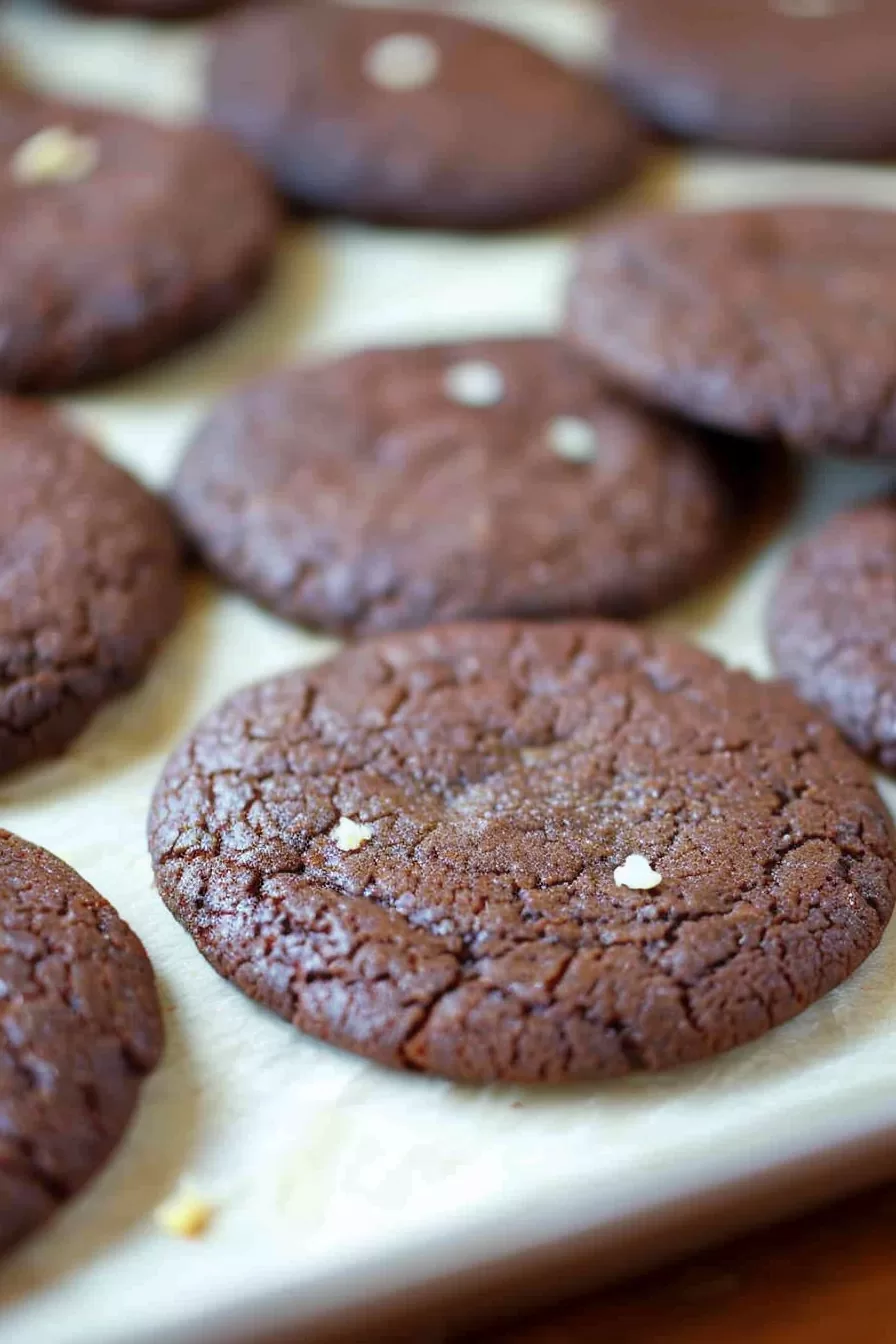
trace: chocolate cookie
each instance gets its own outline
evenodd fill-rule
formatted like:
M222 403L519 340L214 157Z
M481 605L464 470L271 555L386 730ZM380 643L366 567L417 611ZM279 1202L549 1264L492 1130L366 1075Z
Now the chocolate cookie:
M628 179L640 158L641 138L629 116L594 79L581 76L508 35L455 17L408 9L280 4L250 6L223 21L217 30L207 74L207 104L211 119L237 136L273 176L285 196L302 207L351 214L378 221L458 227L487 227L521 224L583 206Z
M327 364L273 375L224 402L193 439L171 492L183 527L214 570L287 619L338 631L373 632L468 616L586 614L635 615L660 606L706 577L723 553L730 530L725 489L703 441L608 394L577 354L546 338L365 351Z
M31 391L63 388L137 367L218 325L244 306L258 289L272 256L277 230L278 210L254 164L213 129L161 125L137 117L18 96L0 102L0 387Z
M139 1085L157 1062L162 1048L162 1024L151 966L138 939L96 891L60 859L4 830L0 830L0 1217L0 1252L8 1249L47 1218L90 1179L107 1160L125 1130L136 1105Z
M896 513L896 498L890 497L842 511L795 549L773 595L768 620L770 642L776 666L806 700L824 708L854 746L889 770L896 769Z
M749 210L647 214L595 232L584 244L568 302L568 333L615 381L657 405L717 428L755 436L773 436L804 452L892 456L896 448L896 212L808 205Z
M180 545L165 508L120 468L104 459L85 438L51 412L31 404L0 397L0 768L1 772L59 751L78 734L101 704L138 681L160 643L176 621L181 608Z
M682 1065L748 1041L803 1009L849 975L877 944L894 904L896 873L891 822L866 768L825 721L780 684L761 684L693 648L621 625L489 623L438 627L357 645L316 669L297 671L242 691L209 716L169 761L151 807L150 843L161 896L218 972L306 1032L384 1063L470 1080L560 1081Z
M744 148L799 155L858 157L889 155L896 147L896 109L892 94L892 52L896 39L896 7L889 0L706 0L626 0L617 7L611 37L609 62L610 80L633 105L663 128L689 138L716 141Z

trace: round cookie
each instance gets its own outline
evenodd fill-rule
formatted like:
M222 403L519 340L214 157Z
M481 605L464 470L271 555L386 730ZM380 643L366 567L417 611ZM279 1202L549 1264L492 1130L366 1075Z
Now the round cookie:
M129 115L17 96L0 101L0 385L10 391L41 391L65 388L135 368L214 328L246 305L265 277L276 244L278 209L258 170L241 150L212 129L164 125Z
M156 1065L162 1048L162 1024L151 966L139 940L95 890L60 859L4 830L0 830L0 1036L0 1253L7 1250L56 1211L100 1169L119 1141L135 1108L140 1083Z
M888 155L896 149L896 111L892 94L892 50L896 41L896 9L891 0L689 0L625 0L616 9L610 39L609 79L624 97L658 125L681 136L768 152L853 158Z
M876 945L893 909L896 875L891 822L866 768L830 725L780 684L762 684L687 645L612 623L463 623L368 641L313 669L302 669L242 691L209 716L170 760L155 794L148 833L161 897L218 972L304 1031L383 1063L473 1081L560 1082L684 1064L744 1043L796 1014L848 976Z
M644 214L597 231L584 241L568 297L567 333L615 382L658 406L719 429L754 436L771 436L805 452L867 456L896 454L896 213L884 210L820 206L785 206L727 211Z
M60 751L79 733L102 703L138 682L164 636L174 625L181 610L180 543L166 509L122 469L103 458L89 441L45 408L0 397L0 772Z
M366 351L330 363L278 373L227 399L198 432L177 473L171 496L182 525L212 569L288 620L342 632L369 633L464 617L574 614L636 615L660 606L706 578L725 551L731 530L726 489L702 439L621 401L596 382L590 366L555 340L534 338Z
M249 6L219 23L205 80L210 119L234 134L267 167L284 195L303 208L344 213L383 222L472 228L519 225L584 206L630 177L640 160L641 141L632 119L595 80L575 73L505 33L451 16L413 10L279 4Z
M896 767L896 498L884 498L841 512L796 547L775 589L768 613L769 640L776 666L805 700L823 708L857 749L891 771Z

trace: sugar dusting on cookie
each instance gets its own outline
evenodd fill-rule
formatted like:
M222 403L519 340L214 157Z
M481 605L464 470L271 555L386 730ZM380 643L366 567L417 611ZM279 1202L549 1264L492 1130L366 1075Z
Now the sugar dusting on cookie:
M658 886L663 881L661 873L653 869L648 859L642 855L632 854L626 858L625 862L614 870L614 880L616 885L634 890L650 890Z
M373 837L373 829L370 825L359 823L344 815L330 833L330 837L342 852L353 852L358 850Z
M99 145L94 138L79 135L65 126L50 126L41 130L20 144L11 159L11 173L17 182L28 185L50 182L75 182L86 178L95 168L99 159Z

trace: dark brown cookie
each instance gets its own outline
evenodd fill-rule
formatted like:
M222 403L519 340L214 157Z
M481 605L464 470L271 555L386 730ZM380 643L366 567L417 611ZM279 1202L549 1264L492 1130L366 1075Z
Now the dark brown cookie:
M107 1160L125 1130L135 1106L141 1081L156 1065L162 1048L162 1024L151 966L138 939L96 891L60 859L4 830L0 834L0 1252L8 1249L47 1218L86 1183Z
M777 437L798 450L867 456L896 454L896 212L811 205L747 210L647 214L595 232L584 243L568 297L568 331L616 382L659 406L711 426L742 434Z
M223 21L217 30L207 75L207 103L211 119L234 134L268 168L285 196L304 208L346 213L380 221L459 227L488 227L522 224L588 204L629 177L640 159L641 140L632 120L595 80L579 75L506 34L454 17L415 10L281 4L250 6Z
M780 684L761 684L687 645L608 623L476 623L439 627L358 645L317 669L297 671L241 692L207 718L168 763L149 819L151 847L160 894L212 965L247 993L313 1035L384 1063L471 1080L562 1081L674 1066L737 1046L794 1015L848 976L876 945L893 907L896 879L891 822L866 768L825 721Z
M167 126L136 117L31 98L0 99L0 387L27 392L63 388L135 368L218 325L248 303L264 277L275 247L278 211L264 181L250 160L216 131L204 128Z
M745 148L800 155L859 157L889 155L896 147L896 110L892 89L892 52L896 39L896 6L889 0L626 0L617 7L610 44L609 77L616 87L640 111L662 127L684 137L721 142Z
M888 497L840 513L796 547L778 583L769 609L768 624L770 643L776 666L808 702L823 707L855 747L890 771L896 769L896 498Z
M180 545L165 508L119 467L107 461L86 439L51 412L31 404L0 397L0 772L57 752L79 733L101 704L138 681L160 643L176 622L181 606Z
M464 617L574 614L636 615L660 606L706 577L725 549L729 525L725 490L704 441L608 394L579 355L548 339L521 339L363 352L328 364L277 374L226 400L194 438L174 482L173 501L185 529L214 570L289 620L335 630L369 633Z

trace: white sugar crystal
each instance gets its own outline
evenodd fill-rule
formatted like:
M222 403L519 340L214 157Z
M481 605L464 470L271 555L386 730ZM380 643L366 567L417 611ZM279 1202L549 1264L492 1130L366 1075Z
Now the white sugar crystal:
M343 815L329 835L342 852L352 852L358 850L373 837L373 828L367 824L359 823Z
M662 875L651 867L649 860L642 855L632 854L627 857L624 864L614 870L614 879L617 886L623 886L632 890L649 890L654 888L662 882Z
M425 87L433 81L439 69L441 59L438 47L429 37L414 33L395 33L375 43L365 54L363 61L363 71L370 82L382 88L393 91L409 91Z
M568 461L576 463L588 463L596 460L598 447L596 432L589 422L579 417L569 416L562 416L554 419L547 428L547 440L554 453Z
M503 375L495 365L486 361L469 360L460 362L449 367L444 378L445 394L453 401L464 406L482 408L498 404L504 396L505 388Z

